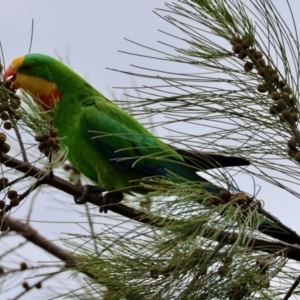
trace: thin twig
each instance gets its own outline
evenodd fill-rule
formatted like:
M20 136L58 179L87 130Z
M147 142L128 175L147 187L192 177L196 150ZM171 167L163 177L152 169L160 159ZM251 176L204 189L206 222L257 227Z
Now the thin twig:
M12 112L8 111L9 113L11 123L12 122L15 133L20 147L21 152L23 159L23 161L28 163L29 162L27 157L26 150L24 146L23 140L18 128L16 120Z
M85 203L86 212L87 214L88 224L90 229L91 235L92 237L96 237L97 235L94 230L93 222L92 217L89 211L89 207L88 203ZM96 239L93 238L93 242L94 248L95 253L99 253L97 244Z
M27 174L23 175L7 183L3 188L3 189L13 185L18 182L22 180L28 176L25 175ZM0 190L1 192L1 188Z
M18 199L21 201L25 198L33 191L38 187L44 183L44 181L43 180L39 180L37 181L23 193L22 194L18 196Z
M288 252L288 247L283 247L285 248L280 249L277 251L271 254L265 255L260 257L259 259L263 259L266 260L274 258L276 256L282 256L284 255L285 257L287 250Z
M39 189L36 189L35 192L35 194L31 197L30 206L28 210L28 211L26 219L27 221L27 225L30 221L32 212L33 212L33 208L35 203L35 201L39 193Z
M283 299L284 300L285 300L289 299L293 292L299 284L300 282L300 274L296 279L293 284L288 291Z
M52 163L53 157L53 153L51 150L48 157L49 162L49 166L48 175L46 176L53 177L54 175Z
M28 196L31 192L44 183L46 183L42 180L38 180L23 193L17 197L19 201L20 202ZM7 204L9 205L5 205L5 206L0 213L0 217L2 217L14 207L17 205L13 204Z
M10 269L6 268L5 271L5 276L12 274L21 273L21 272L26 270L27 271L31 271L45 269L49 268L51 269L56 268L60 268L62 267L62 263L61 262L57 262L55 265L54 263L48 264L40 264L40 263L36 266L28 266L27 264L26 269L23 270L19 268L21 267L19 265L18 268L14 269ZM26 242L28 242L27 240ZM40 276L39 274L38 276Z
M3 261L3 259L6 255L10 255L12 253L16 250L20 248L27 243L29 242L26 240L22 242L11 248L9 248L9 250L1 255L0 256L0 260ZM20 270L19 268L18 270Z
M31 49L33 41L34 26L34 19L32 19L31 30L30 42L29 47L28 53L32 52L31 51Z
M37 282L33 285L29 286L23 291L13 298L10 300L15 300L19 299L28 292L32 289L36 287L37 285L41 285L42 283L56 275L57 274L51 274L47 276Z

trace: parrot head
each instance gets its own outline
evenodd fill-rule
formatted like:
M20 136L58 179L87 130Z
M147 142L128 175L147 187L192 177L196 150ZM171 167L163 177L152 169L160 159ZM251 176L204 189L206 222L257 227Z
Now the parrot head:
M11 82L10 88L14 90L20 89L32 96L36 104L40 106L45 110L50 110L60 98L61 94L56 84L51 80L53 72L60 64L57 64L58 61L46 55L38 54L28 54L14 59L5 71L3 79L4 82L9 81Z

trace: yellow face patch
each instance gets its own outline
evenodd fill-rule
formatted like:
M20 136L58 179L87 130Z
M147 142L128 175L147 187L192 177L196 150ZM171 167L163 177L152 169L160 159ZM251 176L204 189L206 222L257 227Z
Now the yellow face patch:
M4 76L13 76L13 87L22 89L26 92L39 98L42 95L50 95L56 92L57 88L56 84L43 79L34 77L24 74L19 73L18 70L25 60L25 56L20 56L12 61L7 70Z
M11 88L16 89L20 88L30 95L36 98L38 98L42 101L34 101L39 105L43 107L46 110L50 109L60 97L60 92L59 92L55 83L47 81L47 80L20 73L18 72L18 68L23 64L25 57L24 55L13 60L12 62L6 71L3 77L8 77L12 76L12 83Z
M19 87L30 95L34 97L34 101L37 105L42 107L46 111L47 111L54 107L56 102L60 97L61 95L57 88L56 84L43 79L22 74L17 74L14 84Z
M45 95L51 95L56 93L57 89L57 85L44 79L39 78L30 76L23 74L17 73L14 81L14 85L28 93L34 96L39 97Z
M25 56L21 56L19 57L14 59L11 63L9 67L10 68L14 69L15 71L19 68L18 67L22 65L25 58Z

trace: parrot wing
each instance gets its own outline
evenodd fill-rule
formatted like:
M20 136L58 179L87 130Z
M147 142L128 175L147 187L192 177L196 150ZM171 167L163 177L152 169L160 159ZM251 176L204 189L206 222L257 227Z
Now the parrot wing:
M188 179L199 181L201 177L197 175L194 171L187 167L184 160L180 154L154 136L136 120L124 111L102 96L86 100L81 112L80 123L80 130L84 137L96 148L98 152L113 164L119 171L125 171L134 168L150 176L161 175L166 175L168 170Z

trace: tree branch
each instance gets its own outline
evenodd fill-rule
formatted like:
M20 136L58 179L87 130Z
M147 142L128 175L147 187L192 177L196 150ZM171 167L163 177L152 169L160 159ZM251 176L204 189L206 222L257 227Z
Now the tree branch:
M296 279L293 284L288 291L283 299L284 300L288 300L292 294L293 292L299 284L300 282L300 274Z
M71 255L61 248L50 241L45 237L41 235L33 228L28 224L24 223L9 216L9 217L4 218L10 230L15 232L21 235L26 239L37 246L56 257L65 263L65 267L68 268L74 269L78 267L78 263L76 259ZM91 278L95 278L92 274L88 272L83 270L80 271L85 274Z
M17 159L10 156L2 152L0 158L1 162L6 166L14 169L19 171L23 173L28 177L33 177L42 183L38 185L47 184L60 190L68 194L76 197L80 197L83 191L82 188L78 187L63 179L54 175L49 178L48 173L30 164ZM108 207L111 211L133 220L152 225L159 227L163 226L164 218L156 217L150 218L149 216L142 212L137 211L129 207L122 204L115 204ZM87 194L86 201L99 207L101 207L102 203L101 198L93 194ZM9 211L12 207L9 205L7 205L4 210L0 211L0 217Z
M6 166L17 170L24 173L28 177L30 176L35 178L41 182L37 185L47 184L73 196L78 197L82 195L82 189L55 175L50 177L48 176L47 172L41 170L28 163L26 163L10 156L2 152L1 155L1 162ZM263 228L262 233L279 240L283 242L268 241L260 239L249 239L247 244L252 245L256 250L260 250L269 253L273 253L285 247L290 248L287 252L287 257L295 260L300 261L300 247L293 245L294 244L300 244L300 240L298 235L294 236L284 232L283 229L271 227L271 224L266 224ZM109 207L109 210L128 218L145 224L161 227L171 221L171 220L157 216L151 216L143 212L135 210L122 204L114 204ZM213 232L221 237L222 237L222 242L226 241L226 243L231 244L235 242L238 238L238 236L234 234L223 232L216 232L213 228L208 232ZM88 194L86 200L88 202L97 206L101 207L102 203L101 198L93 194ZM12 208L9 204L0 212L0 216L2 216ZM210 233L205 237L210 238L214 238Z

